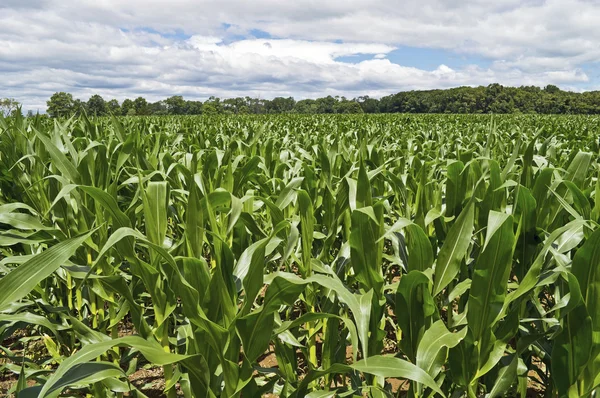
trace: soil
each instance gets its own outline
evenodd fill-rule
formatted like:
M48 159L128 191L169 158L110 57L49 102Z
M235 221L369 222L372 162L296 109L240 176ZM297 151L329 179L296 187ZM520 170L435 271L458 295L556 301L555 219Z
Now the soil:
M161 367L153 367L148 369L140 369L129 376L129 380L133 385L150 398L160 398L164 397L164 390L165 384L163 375L163 371ZM183 394L180 390L178 385L176 385L177 395L179 396L183 396Z
M129 376L129 380L133 385L150 398L160 398L165 397L164 392L164 384L163 371L161 367L153 367L148 369L140 369ZM18 382L18 376L11 374L2 374L0 377L0 397L8 397L8 391ZM28 380L28 386L32 386L36 384L33 380ZM176 385L178 396L183 396L183 395ZM81 394L82 398L85 395Z
M165 385L162 367L142 367L129 376L129 381L138 389L150 398L158 398L165 397L164 390ZM10 372L5 371L0 374L0 397L8 397L8 391L18 382L18 376ZM528 393L527 398L541 397L545 394L543 385L537 380L537 376L534 372L530 372ZM278 365L273 345L258 359L258 365L265 369L276 368ZM389 378L385 380L391 385L393 393L400 392L400 396L404 396L403 391L407 391L410 383L402 379ZM388 354L394 354L397 350L393 336L388 335L385 340L384 351ZM17 349L19 338L27 334L23 331L18 331L2 344L12 346ZM298 366L299 380L307 373L307 365L300 351L298 351ZM133 334L133 324L121 324L119 328L119 337ZM346 346L346 363L352 363L352 346ZM263 398L275 398L279 395L267 394ZM178 396L183 396L178 384L176 388ZM35 381L29 379L28 386L35 386ZM0 367L7 361L0 359ZM539 361L538 365L543 367L543 363ZM70 396L77 396L76 393Z

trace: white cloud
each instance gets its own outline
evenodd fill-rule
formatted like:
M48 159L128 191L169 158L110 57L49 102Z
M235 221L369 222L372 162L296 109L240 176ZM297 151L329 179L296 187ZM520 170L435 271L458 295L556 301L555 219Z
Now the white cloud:
M412 0L399 3L388 0L347 0L282 2L274 0L212 0L196 1L132 0L125 2L114 0L46 0L20 1L4 0L0 5L0 95L15 97L33 109L44 109L46 99L55 91L68 91L84 99L95 93L120 99L140 95L155 100L177 94L202 99L212 95L225 97L251 95L265 97L292 95L299 98L326 95L383 95L406 89L425 89L498 82L511 85L556 84L566 88L597 87L599 83L585 73L587 67L600 62L600 30L596 28L600 7L596 1L574 0L500 0L496 1ZM434 67L423 69L407 66L411 60L394 61L394 49L405 46L441 50L471 59L486 59L486 65L446 66L444 60Z

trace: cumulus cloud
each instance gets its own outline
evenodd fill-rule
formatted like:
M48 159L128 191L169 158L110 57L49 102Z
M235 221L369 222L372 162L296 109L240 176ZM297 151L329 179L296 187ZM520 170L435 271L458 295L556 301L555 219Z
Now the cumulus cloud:
M562 87L580 89L597 87L599 83L585 73L600 61L600 32L595 23L600 17L598 2L581 0L500 0L493 2L482 0L408 0L400 4L389 0L347 0L282 2L273 0L246 2L235 0L172 1L156 0L132 0L125 2L114 0L45 0L19 1L5 0L0 5L0 96L14 97L26 104L27 109L45 109L45 101L54 91L67 91L84 100L94 93L121 100L141 94L152 101L176 94L201 100L212 95L226 97L250 95L266 98L291 95L300 98L328 95L384 95L401 90L439 88L497 82L513 85L556 84ZM394 51L401 47L431 49L485 61L458 67L441 63L432 69L421 69L406 65L407 59L395 60Z

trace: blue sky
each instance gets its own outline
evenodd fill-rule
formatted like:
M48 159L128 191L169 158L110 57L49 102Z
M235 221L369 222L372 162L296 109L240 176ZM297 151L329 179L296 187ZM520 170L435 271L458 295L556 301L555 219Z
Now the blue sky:
M454 69L459 69L471 65L476 65L483 68L489 68L492 62L490 59L472 54L462 54L454 52L450 50L404 46L398 46L397 48L386 54L386 58L391 62L405 66L417 68L425 70L432 70L443 64ZM336 60L342 62L357 63L374 58L372 54L356 54L337 58Z
M555 84L564 89L580 91L600 89L600 55L599 2L587 0L469 0L405 0L400 4L387 0L348 0L277 2L270 0L206 0L196 1L132 0L125 2L114 0L2 0L0 7L0 97L12 97L22 102L26 109L44 110L46 101L55 91L66 91L83 100L95 93L122 101L142 95L153 101L176 95L202 100L214 95L221 97L252 96L266 98L291 95L297 98L312 98L331 94L351 97L366 95L378 97L405 90L485 85L495 82L514 86Z

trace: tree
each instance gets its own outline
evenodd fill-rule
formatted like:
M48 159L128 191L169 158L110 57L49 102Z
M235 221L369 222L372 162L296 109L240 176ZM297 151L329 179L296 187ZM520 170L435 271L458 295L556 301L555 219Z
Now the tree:
M77 116L81 115L84 112L88 113L87 103L79 99L75 99L73 103L72 109L71 113L77 115Z
M107 108L105 100L99 95L95 94L88 99L87 105L88 111L91 115L100 116L104 116L107 112Z
M160 101L149 104L147 110L148 110L148 114L155 115L167 115L168 113L168 109L166 103L166 101Z
M267 113L287 113L291 112L294 108L296 102L293 97L283 98L285 97L276 97L270 101L266 101L265 106Z
M203 104L202 113L205 114L223 114L224 112L224 108L222 103L221 102L220 98L219 98L212 96ZM210 107L206 108L208 104L209 106Z
M311 99L303 99L305 100L301 100L296 103L294 108L294 112L300 114L313 114L317 113L317 105L315 100Z
M317 113L334 113L335 111L335 106L338 101L338 100L330 95L326 97L317 99L316 102L317 109Z
M202 114L205 115L214 115L218 114L218 111L216 107L213 103L207 102L205 102L202 107Z
M166 105L168 115L182 115L186 113L186 102L182 96L173 96L168 98L164 101Z
M335 109L335 113L342 114L364 113L362 108L361 108L360 104L354 101L353 101L344 100L337 103L334 108Z
M139 97L134 100L134 105L135 111L137 115L147 115L149 114L148 103L146 99L142 97Z
M52 117L62 117L69 116L73 112L74 102L72 94L63 92L58 92L53 94L47 102L47 113Z
M0 99L0 112L3 116L7 116L11 115L14 111L16 111L20 104L19 102L12 98L2 98L4 99Z
M135 106L134 102L130 99L125 99L122 104L121 109L121 114L124 116L129 116L131 115L131 111L133 111L133 115L135 115Z
M106 106L107 112L113 115L120 115L121 113L121 107L117 99L111 99L110 101L106 102Z
M465 86L448 89L405 91L383 97L379 99L361 96L351 100L338 96L330 96L314 99L305 99L297 102L291 97L277 97L271 100L247 97L228 98L224 100L211 96L204 104L199 101L187 101L181 96L173 96L164 100L149 104L143 97L125 100L120 108L117 100L106 102L102 113L102 98L94 95L86 102L75 100L68 93L55 93L48 102L48 113L52 116L67 116L78 113L83 109L89 109L89 114L103 114L108 112L124 115L208 114L272 114L293 113L304 114L357 113L487 113L600 114L600 91L592 91L581 93L565 91L554 85L548 85L543 88L533 86L505 87L495 82L487 86L469 87Z
M550 85L548 85L544 87L544 91L551 94L555 94L560 92L561 91L557 86L549 84Z
M378 100L374 98L370 98L369 96L360 96L362 97L358 97L357 101L364 113L379 113L379 107L380 105Z
M248 113L248 105L246 99L242 97L235 98L231 98L227 99L222 102L222 108L226 114L238 114L244 112Z
M247 105L251 114L261 114L266 113L266 112L265 108L268 101L258 98L253 98L246 96L245 98L245 102Z
M186 101L186 114L193 115L200 115L202 112L202 102L200 101Z

